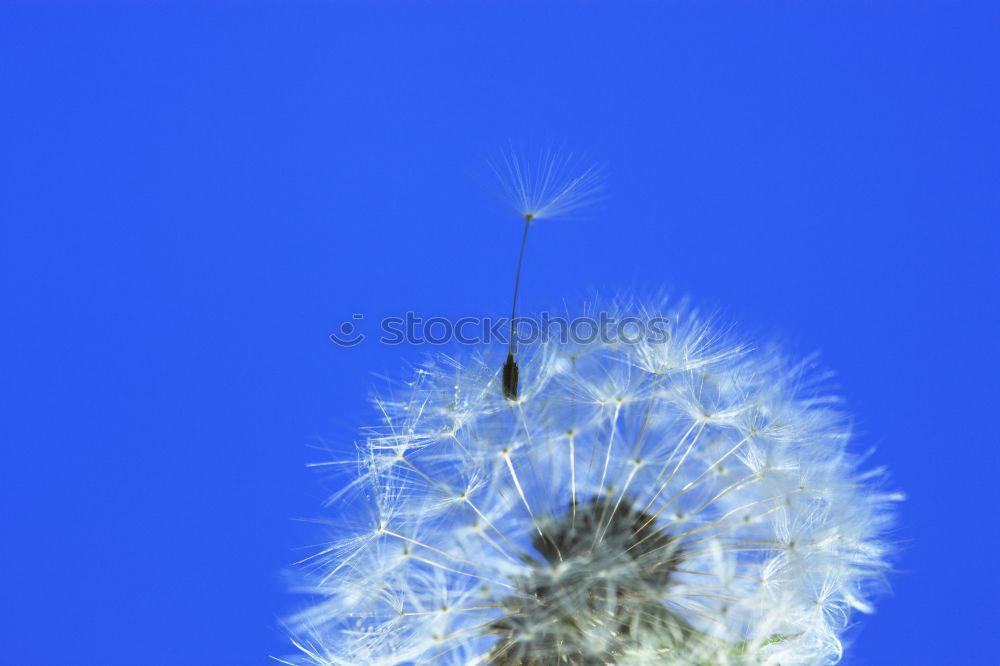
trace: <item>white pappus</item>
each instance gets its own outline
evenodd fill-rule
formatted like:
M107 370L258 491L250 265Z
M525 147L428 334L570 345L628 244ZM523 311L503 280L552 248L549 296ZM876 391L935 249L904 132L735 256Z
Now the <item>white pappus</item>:
M520 388L512 400L501 388L500 358L485 350L461 361L442 356L417 369L413 379L374 401L379 416L360 449L359 475L342 493L355 517L349 534L342 525L331 542L305 561L306 585L316 602L293 619L294 640L301 653L285 663L328 665L478 664L551 666L577 664L794 665L835 663L842 655L842 635L856 611L872 611L871 597L888 570L886 534L898 494L880 490L881 470L862 471L862 459L849 452L850 424L835 398L826 395L811 362L791 363L774 350L752 350L685 307L661 300L650 303L619 301L609 309L615 317L665 318L669 335L657 340L540 343L520 350Z

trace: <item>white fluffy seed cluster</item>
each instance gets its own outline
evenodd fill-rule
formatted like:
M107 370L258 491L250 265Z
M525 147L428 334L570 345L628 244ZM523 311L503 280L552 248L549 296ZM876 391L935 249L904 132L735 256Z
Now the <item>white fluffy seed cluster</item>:
M331 665L392 664L600 665L605 664L777 665L832 664L842 656L842 635L854 610L871 611L870 596L887 570L885 533L898 495L877 490L881 470L860 471L860 460L846 451L850 436L847 420L806 363L790 364L774 352L756 351L735 342L688 310L617 304L614 316L666 317L670 323L666 341L570 343L550 342L520 349L521 389L517 401L505 400L500 385L501 356L483 352L462 363L444 356L418 369L412 382L375 401L380 419L360 448L360 473L338 498L351 518L339 526L334 540L304 563L314 604L294 619L294 641L301 654L286 663Z

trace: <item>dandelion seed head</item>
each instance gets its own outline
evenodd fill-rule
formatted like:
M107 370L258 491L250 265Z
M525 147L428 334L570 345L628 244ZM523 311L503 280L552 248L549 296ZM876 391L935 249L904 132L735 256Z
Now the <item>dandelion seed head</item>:
M682 305L619 303L610 308L612 316L660 317L671 323L668 337L654 341L546 342L520 349L521 389L515 402L501 392L501 360L485 348L461 361L444 356L428 361L414 377L375 399L377 422L367 431L348 513L353 519L302 564L306 588L316 602L291 620L300 654L288 663L321 665L490 664L509 666L580 664L798 665L835 663L842 655L842 635L858 612L869 612L888 567L891 506L900 496L879 490L881 470L863 471L861 458L851 453L849 420L825 390L812 362L792 363L770 348L756 349Z

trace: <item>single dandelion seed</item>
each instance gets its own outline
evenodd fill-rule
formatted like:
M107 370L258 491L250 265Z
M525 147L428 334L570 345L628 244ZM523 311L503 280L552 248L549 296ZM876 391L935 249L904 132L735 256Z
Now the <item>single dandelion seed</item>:
M503 169L494 168L515 208L524 219L524 225L518 259L511 310L508 352L502 371L502 392L507 400L514 401L518 400L519 369L516 359L516 314L520 279L528 234L532 222L537 219L549 219L567 215L592 202L600 186L599 170L591 166L577 173L572 172L573 159L571 154L564 159L549 151L541 154L536 167L512 150L503 157Z

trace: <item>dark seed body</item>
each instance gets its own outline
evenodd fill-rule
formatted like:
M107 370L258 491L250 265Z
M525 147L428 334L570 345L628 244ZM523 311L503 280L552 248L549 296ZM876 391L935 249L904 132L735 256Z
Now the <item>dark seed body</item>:
M517 400L518 396L518 379L519 371L518 366L511 352L509 352L502 371L502 387L505 398L509 400Z

